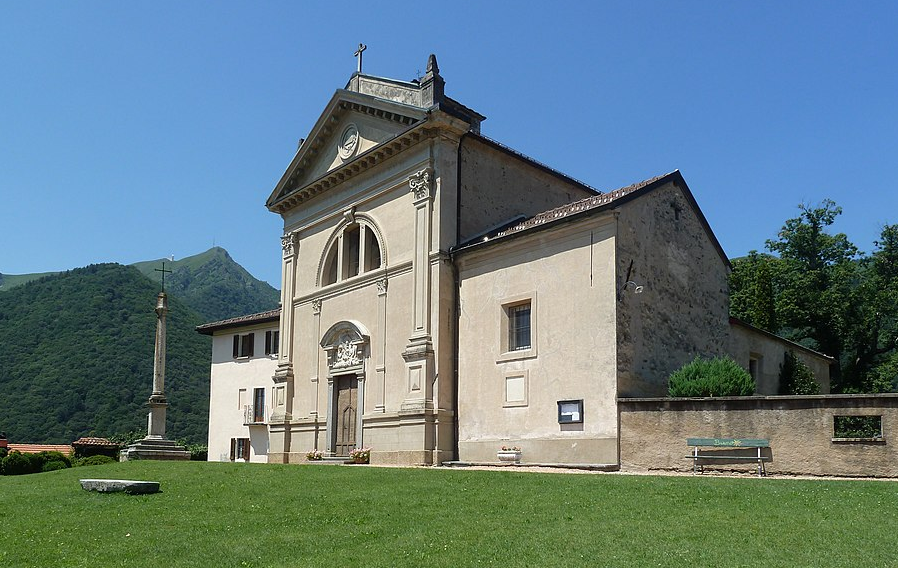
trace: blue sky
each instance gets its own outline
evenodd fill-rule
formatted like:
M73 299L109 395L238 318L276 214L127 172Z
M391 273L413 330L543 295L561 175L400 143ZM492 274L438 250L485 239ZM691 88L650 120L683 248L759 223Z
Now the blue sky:
M98 262L128 263L175 254L176 259L222 245L253 274L279 287L281 221L263 203L335 89L343 87L356 67L353 51L359 42L366 42L365 73L408 80L423 72L429 52L437 54L447 94L487 116L482 133L604 191L680 168L729 257L762 248L802 203L833 199L844 208L836 228L869 253L883 223L898 223L898 194L890 173L898 153L898 2L769 2L452 2L158 2L7 2L0 9L0 273L15 274L61 270Z

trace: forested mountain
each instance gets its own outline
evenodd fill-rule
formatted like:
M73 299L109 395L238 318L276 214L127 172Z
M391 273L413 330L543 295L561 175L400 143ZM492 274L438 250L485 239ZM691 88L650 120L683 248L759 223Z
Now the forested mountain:
M167 269L172 269L172 274L166 274L165 289L202 315L208 322L277 308L280 297L279 292L268 283L258 280L232 259L224 248L214 247L203 253L172 262L163 259L141 262L133 265L145 275L157 282L161 281L161 272L157 271L165 260Z
M171 262L166 259L161 259L139 262L131 264L146 276L157 282L161 282L161 269L163 260L171 273L166 275L166 290L179 298L209 321L214 321L276 308L280 298L279 291L267 283L257 279L231 258L227 251L220 247L214 247L202 253ZM48 272L22 275L0 274L0 292L9 291L26 283L59 272Z
M153 310L159 285L142 275L137 268L103 263L37 279L0 294L0 431L5 431L12 441L38 443L68 443L91 432L101 436L146 429L146 402L152 390L154 340L156 317ZM203 444L206 439L208 412L210 338L196 333L195 326L210 319L187 306L176 294L169 294L166 389L169 402L167 426L169 437Z

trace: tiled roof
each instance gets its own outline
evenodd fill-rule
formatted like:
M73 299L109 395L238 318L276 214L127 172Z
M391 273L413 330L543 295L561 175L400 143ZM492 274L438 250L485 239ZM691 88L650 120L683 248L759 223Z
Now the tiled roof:
M282 309L278 308L273 310L231 318L215 322L206 323L196 327L196 331L202 334L210 335L215 331L223 329L273 321L278 320Z
M118 447L118 444L109 440L105 438L95 437L83 437L72 443L73 446L91 446L114 447Z
M496 238L525 230L566 217L573 214L603 206L646 187L676 172L672 172L605 193L580 200L540 213L507 229L496 234Z
M10 443L8 446L9 451L17 451L21 453L32 454L47 451L56 451L65 454L72 453L73 447L69 445L56 445L34 444L16 444Z

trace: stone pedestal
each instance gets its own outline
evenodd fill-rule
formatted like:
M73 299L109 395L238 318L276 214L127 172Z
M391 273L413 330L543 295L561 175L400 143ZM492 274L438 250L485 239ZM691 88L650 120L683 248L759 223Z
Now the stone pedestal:
M147 423L147 436L143 439L125 449L120 452L120 461L143 459L166 460L190 460L190 452L183 447L165 438L166 409L168 405L164 392L165 365L166 355L166 316L168 311L167 296L163 291L158 294L155 311L157 315L154 366L153 391L148 402L150 410Z
M133 444L120 452L120 461L125 461L146 459L153 460L190 460L190 452L183 446L178 445L176 442L164 439L152 439L148 437Z

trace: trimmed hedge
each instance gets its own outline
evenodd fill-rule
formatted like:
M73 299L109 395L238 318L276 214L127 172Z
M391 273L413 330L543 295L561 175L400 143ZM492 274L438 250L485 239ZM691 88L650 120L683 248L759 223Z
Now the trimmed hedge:
M105 465L113 463L117 463L117 460L111 457L104 455L95 455L84 458L77 459L74 465L77 467L84 466L90 466Z
M68 468L71 467L71 459L66 455L56 451L48 451L32 454L26 454L16 451L12 451L0 460L0 474L5 475L18 475L29 474Z
M754 394L756 389L755 382L747 371L729 357L706 359L697 357L670 375L669 380L669 397L709 397L732 396L749 396Z

